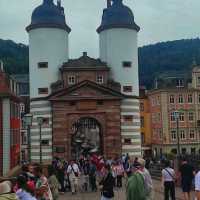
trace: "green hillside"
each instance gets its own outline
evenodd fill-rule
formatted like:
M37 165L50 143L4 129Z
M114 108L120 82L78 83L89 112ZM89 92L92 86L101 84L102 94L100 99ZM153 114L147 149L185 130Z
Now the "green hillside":
M195 39L179 40L176 41L164 42L146 46L139 48L139 65L140 85L145 85L150 88L155 77L161 73L165 73L171 71L178 74L181 73L186 73L190 72L191 68L190 68L192 63L195 59L197 63L200 63L200 39L199 38Z
M140 84L145 85L150 88L155 77L161 73L165 73L171 71L178 74L181 73L187 73L191 70L190 67L194 59L195 59L197 63L200 63L200 39L198 38L196 39L179 40L175 41L163 42L152 45L145 46L139 48L139 66ZM3 60L5 67L5 71L11 74L28 73L28 46L21 44L17 44L10 40L0 40L0 60Z
M21 73L23 74L28 73L28 46L27 46L23 44L17 44L14 42L10 40L1 40L0 38L0 61L1 59L4 63L4 70L10 74L17 74Z

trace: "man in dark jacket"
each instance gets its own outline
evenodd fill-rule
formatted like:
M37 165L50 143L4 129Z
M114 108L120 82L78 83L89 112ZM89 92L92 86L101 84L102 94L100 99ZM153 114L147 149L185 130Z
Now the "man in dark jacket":
M180 169L179 169L181 177L181 185L184 197L184 200L189 200L191 199L190 194L192 187L192 182L194 177L195 171L194 173L194 168L189 164L185 158L182 161L182 163Z
M113 192L114 184L114 178L112 174L110 165L106 165L105 168L105 175L100 183L100 185L102 189L102 193L101 200L111 200L114 196L114 190Z
M96 180L96 167L94 163L90 160L89 167L89 180L92 192L95 191L97 191Z

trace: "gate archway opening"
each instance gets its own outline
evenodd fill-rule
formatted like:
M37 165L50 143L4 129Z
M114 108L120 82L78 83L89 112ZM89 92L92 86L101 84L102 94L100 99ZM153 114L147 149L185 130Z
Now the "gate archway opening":
M71 148L71 154L72 158L78 158L82 155L86 156L92 153L96 153L98 152L103 153L103 151L102 146L103 148L102 141L102 129L100 124L95 118L87 117L83 117L76 121L72 126L72 130L73 134L72 133Z

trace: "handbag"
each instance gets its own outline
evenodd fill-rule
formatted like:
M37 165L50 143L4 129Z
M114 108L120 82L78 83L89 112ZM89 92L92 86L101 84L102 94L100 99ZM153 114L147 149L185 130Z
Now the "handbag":
M175 183L177 183L177 181L176 177L175 177L165 168L164 170L168 173Z
M72 170L76 178L77 176L78 178L78 173L74 171L72 164L71 166Z

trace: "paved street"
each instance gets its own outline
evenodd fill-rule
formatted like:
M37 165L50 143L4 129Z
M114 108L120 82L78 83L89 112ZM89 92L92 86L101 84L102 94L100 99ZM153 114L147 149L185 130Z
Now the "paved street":
M74 195L72 196L69 192L69 194L61 196L60 199L61 200L100 200L100 193L82 193L78 195ZM115 196L114 200L125 200L125 190L120 190L115 192ZM161 200L162 198L162 194L158 193L157 192L155 198Z
M61 195L59 200L100 200L100 193L81 193L77 195L73 195L72 197L71 193L67 193L66 195ZM154 199L161 200L163 199L163 193L160 186L160 182L158 181L154 181ZM121 190L115 191L115 196L114 200L125 200L125 189ZM176 190L176 194L177 200L181 200L183 199L182 196L180 189L181 188L177 188Z

